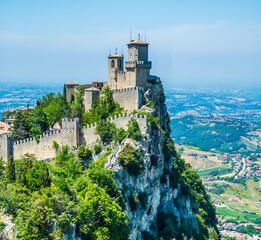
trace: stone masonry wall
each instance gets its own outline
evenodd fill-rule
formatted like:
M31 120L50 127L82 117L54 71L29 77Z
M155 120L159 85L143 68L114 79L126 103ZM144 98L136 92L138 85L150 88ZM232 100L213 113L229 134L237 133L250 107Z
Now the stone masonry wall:
M13 153L14 159L19 159L27 153L32 154L39 160L54 158L56 156L56 152L53 148L53 141L56 141L60 146L65 145L74 146L85 145L92 145L98 142L100 138L96 133L96 129L97 123L91 125L83 128L83 130L80 130L79 119L72 120L68 119L62 119L62 130L58 130L53 132L43 134L40 138L40 142L38 144L35 138L30 138L18 141L13 143L11 136L0 136L0 155L6 162L9 155ZM114 123L117 128L123 128L127 131L127 125L130 119L132 118L136 119L140 127L142 133L145 134L147 129L147 116L141 116L134 114L136 115L125 115L115 116L105 120Z
M134 87L132 88L128 88L113 90L111 91L113 99L120 104L121 108L122 107L130 113L134 110L137 110L142 106L143 102L143 88L138 87Z
M13 147L14 151L14 159L18 159L22 157L25 153L34 154L37 159L40 160L51 158L55 157L55 149L52 148L53 141L55 141L59 144L62 144L62 133L59 129L58 131L50 133L51 134L44 134L40 137L40 141L38 144L35 138L30 138L23 140L18 141L14 143Z
M46 133L40 136L40 141L38 144L35 138L30 138L14 142L13 147L13 153L14 159L18 159L22 157L25 153L33 154L39 160L41 160L55 157L56 153L55 149L53 149L53 141L56 141L60 145L69 145L70 147L79 145L79 119L69 120L71 119L62 119L62 126L63 126L62 130L58 130L54 132Z

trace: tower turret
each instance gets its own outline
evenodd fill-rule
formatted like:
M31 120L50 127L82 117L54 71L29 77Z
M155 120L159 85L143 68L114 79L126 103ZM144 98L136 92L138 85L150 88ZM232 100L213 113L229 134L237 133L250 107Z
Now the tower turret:
M108 65L109 63L108 70L108 84L112 90L113 89L123 88L125 87L125 83L124 64L124 56L122 55L117 54L117 51L115 54L111 55L108 56Z
M151 85L148 81L150 77L151 61L148 61L148 47L149 43L146 42L139 39L137 40L133 40L129 43L127 44L128 48L128 61L125 62L126 71L126 81L127 87L134 87L138 86L143 87L147 87Z
M66 97L67 102L69 102L70 103L72 99L72 97L71 96L73 91L79 84L73 81L69 81L71 82L66 83L64 86Z

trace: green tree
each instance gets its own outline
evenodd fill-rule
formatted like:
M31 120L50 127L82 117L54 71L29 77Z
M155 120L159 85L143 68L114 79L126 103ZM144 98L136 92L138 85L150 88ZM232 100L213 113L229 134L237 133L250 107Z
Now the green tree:
M109 118L123 113L123 110L117 102L115 102L111 95L110 88L106 87L103 91L101 96L98 100L93 103L90 110L84 114L83 115L83 121L84 125L101 121L102 120L106 120L106 118Z
M122 128L118 128L120 129L116 129L116 133L113 138L113 140L120 143L125 139L127 134L126 133L124 129Z
M15 121L13 122L12 133L15 141L16 140L23 139L27 134L25 130L25 121L24 116L22 110L18 110L15 115Z
M85 109L84 107L83 100L84 95L85 91L85 89L84 85L80 85L76 87L72 94L72 100L70 104L70 117L73 118L79 118L81 119Z
M139 141L142 137L142 135L138 124L136 120L132 118L129 122L127 126L128 126L128 130L127 131L128 137L133 139L137 141Z
M66 111L67 104L64 100L63 96L59 93L58 93L56 97L53 98L45 108L43 108L43 112L45 113L47 122L47 125L52 127L56 122L61 122L62 118L66 116Z
M39 182L41 187L49 187L51 182L50 176L49 175L49 171L47 166L48 165L44 163L39 175Z
M13 182L15 181L15 166L14 162L13 157L14 156L10 155L7 162L6 175L8 182L12 183Z
M126 168L129 173L129 174L137 176L141 171L142 167L142 164L143 160L139 153L137 153L135 148L131 145L128 142L123 148L119 155L117 159L121 165L125 168Z
M60 145L55 141L53 141L52 148L55 149L56 153L57 154L60 147Z
M17 233L17 237L22 240L34 239L38 240L47 239L51 239L50 236L54 227L53 214L51 213L51 209L49 209L44 205L42 200L41 199L37 199L32 205L28 211L19 211L18 215L15 221L16 227L18 229L19 229Z
M102 148L101 144L95 144L94 146L94 150L95 154L99 154L101 152Z
M2 157L0 157L0 176L2 176L4 172L5 168L4 162Z
M80 145L78 149L77 154L78 158L82 160L87 160L91 158L92 156L92 150L87 146L86 148L84 145Z
M97 124L96 129L97 134L100 136L102 142L105 143L109 143L113 140L113 136L114 136L116 132L116 128L114 124L109 122L102 121Z
M208 239L213 240L219 240L220 238L218 234L214 228L210 228L212 229L209 229L209 236L210 238Z
M77 210L77 216L79 224L77 226L77 230L81 238L85 239L106 240L120 240L127 239L129 231L127 222L126 215L122 213L120 206L107 194L105 190L97 186L91 185L87 187L84 199L81 203Z

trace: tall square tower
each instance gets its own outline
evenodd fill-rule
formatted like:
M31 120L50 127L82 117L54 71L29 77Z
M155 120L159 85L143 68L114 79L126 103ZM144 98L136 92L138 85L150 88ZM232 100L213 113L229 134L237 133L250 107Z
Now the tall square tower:
M150 78L151 61L148 61L148 47L149 43L146 42L139 39L137 40L133 40L129 43L127 44L128 48L128 61L125 62L126 74L126 87L146 87L150 86L150 83L148 82Z

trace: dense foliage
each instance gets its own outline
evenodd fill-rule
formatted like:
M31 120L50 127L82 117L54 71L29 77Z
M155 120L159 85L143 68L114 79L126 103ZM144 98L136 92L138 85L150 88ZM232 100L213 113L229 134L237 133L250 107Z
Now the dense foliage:
M136 150L131 144L127 143L123 148L118 157L118 160L121 165L125 168L126 168L129 173L129 174L137 176L141 172L142 168L142 164L143 160L140 154L141 153L136 152Z
M26 110L17 110L12 113L11 117L15 119L13 129L12 127L12 132L15 140L23 139L30 137L36 137L38 140L40 135L44 132L48 130L48 128L53 127L56 122L62 123L62 118L81 118L84 113L83 97L84 93L84 86L81 85L76 87L75 91L72 92L72 100L69 104L66 100L65 95L52 93L52 92L42 97L42 99L37 101L35 107L31 109L28 104Z
M101 97L97 99L91 107L91 109L83 115L83 123L84 125L101 121L102 120L106 120L106 118L109 118L123 113L123 110L118 103L114 101L111 95L109 87L106 87L103 91Z
M50 93L42 97L42 99L37 101L36 105L33 109L29 108L29 104L25 110L17 110L12 116L12 118L15 118L14 124L12 132L15 140L18 139L23 139L29 137L33 137L33 136L37 137L47 130L48 128L53 126L57 122L61 122L62 118L68 116L69 106L65 99L63 95L59 93L58 94Z
M142 135L138 124L136 120L132 118L129 122L128 125L128 129L127 131L128 137L133 139L137 141L141 139L142 137Z
M0 207L8 214L13 216L17 238L24 240L29 239L62 239L65 234L70 234L72 230L72 226L77 223L76 228L77 235L85 239L101 240L106 239L126 239L129 231L126 216L123 212L120 206L120 195L113 179L113 175L111 171L104 169L103 163L106 158L107 154L103 156L97 162L92 164L86 170L81 162L76 159L74 155L67 146L63 146L60 150L55 160L50 164L38 161L31 155L27 155L22 159L15 161L9 161L7 165L14 162L15 176L15 180L11 177L12 183L8 177L8 168L6 165L0 180Z

